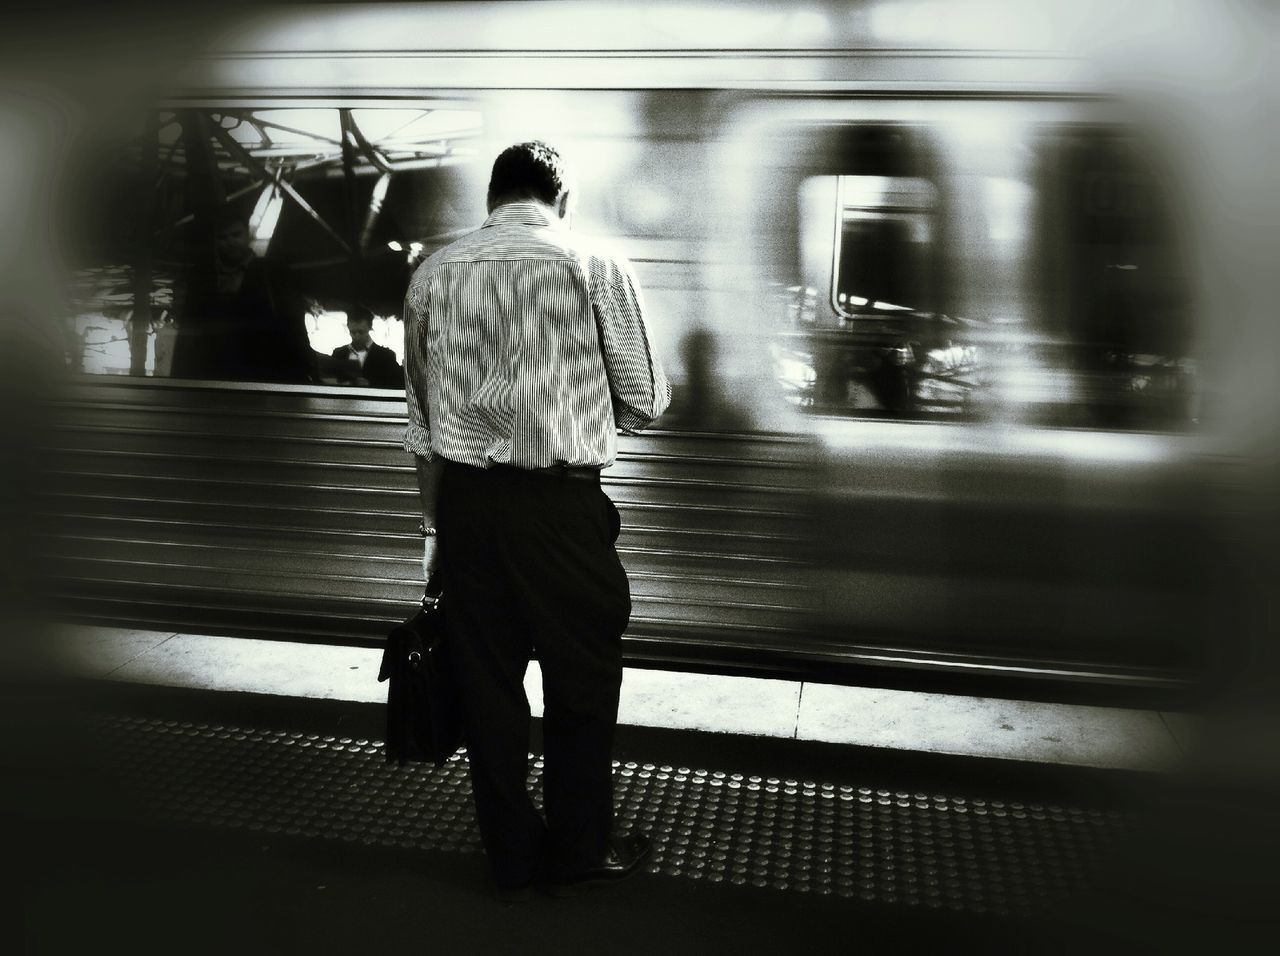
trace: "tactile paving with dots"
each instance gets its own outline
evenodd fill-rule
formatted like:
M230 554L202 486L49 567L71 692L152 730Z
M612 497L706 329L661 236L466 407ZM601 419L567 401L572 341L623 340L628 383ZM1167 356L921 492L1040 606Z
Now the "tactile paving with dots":
M615 761L615 797L620 829L647 830L655 842L649 872L711 882L972 912L1022 913L1081 889L1130 821L1116 809L1088 809L745 775L718 770ZM439 769L417 763L401 767L384 762L382 741L114 715L102 722L104 757L155 814L176 821L370 845L475 853L482 850L473 817L465 750ZM539 804L542 758L531 755L529 783Z

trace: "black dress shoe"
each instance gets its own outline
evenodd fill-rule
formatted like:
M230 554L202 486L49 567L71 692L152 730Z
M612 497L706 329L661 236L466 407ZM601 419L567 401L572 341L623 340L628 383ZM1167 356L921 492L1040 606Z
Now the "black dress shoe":
M610 838L608 851L600 863L568 879L554 879L547 884L546 889L552 896L561 897L573 896L581 889L594 886L611 884L622 880L634 874L651 853L652 847L650 838L643 834L631 834L626 836L615 836Z

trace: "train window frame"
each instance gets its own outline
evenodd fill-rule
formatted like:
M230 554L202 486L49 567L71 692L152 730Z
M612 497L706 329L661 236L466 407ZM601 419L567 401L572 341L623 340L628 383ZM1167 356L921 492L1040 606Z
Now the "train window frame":
M942 193L936 182L925 177L895 176L881 177L842 173L836 175L836 200L833 227L833 241L829 303L834 313L843 319L851 321L881 316L888 312L911 311L911 307L873 298L849 296L847 301L851 302L856 298L863 298L854 309L845 309L840 286L843 269L842 255L850 207L845 201L850 179L874 179L899 180L908 183L917 183L931 191L929 207L913 207L903 215L923 219L928 236L923 242L931 253L936 242L936 228L931 220L939 214ZM934 259L932 255L924 258Z
M479 159L490 122L488 105L483 95L444 91L437 93L415 91L391 96L292 95L171 95L158 99L137 111L137 129L145 136L148 127L157 134L160 126L187 109L201 111L206 117L223 112L262 112L275 110L386 111L454 111L474 114L474 124L463 128L461 138L472 144L469 151L447 152L448 165L473 164ZM332 377L302 381L276 381L255 377L204 377L158 374L154 371L154 344L159 327L156 322L168 310L171 326L176 319L176 302L165 292L157 300L153 291L146 335L146 353L140 361L135 360L133 321L138 306L102 305L67 314L67 328L73 332L100 311L105 317L118 310L122 313L106 325L110 329L123 322L122 331L111 335L118 351L121 334L127 339L129 368L123 365L123 352L112 368L84 368L84 355L73 356L74 340L68 342L68 373L98 383L114 382L301 392L337 397L345 394L403 399L404 386L379 388L361 384L347 384ZM88 271L123 267L131 275L137 262L127 253L122 256L85 262ZM121 159L138 166L137 151L143 140L136 136L123 142L135 152ZM299 313L310 334L309 313ZM156 247L154 240L148 244L147 259ZM177 264L178 274L190 266ZM169 146L159 146L161 157ZM404 317L397 313L394 317L401 324Z

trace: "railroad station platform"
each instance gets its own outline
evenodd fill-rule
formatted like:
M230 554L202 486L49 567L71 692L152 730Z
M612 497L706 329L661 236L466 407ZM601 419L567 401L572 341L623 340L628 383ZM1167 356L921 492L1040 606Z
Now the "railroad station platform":
M622 725L812 741L887 749L1126 770L1172 770L1196 737L1196 721L1184 713L938 694L772 679L627 668L618 718ZM385 702L386 686L375 681L382 653L375 649L70 625L62 635L60 661L68 673L130 683L366 703ZM535 660L524 682L534 717L541 714L541 676Z
M656 846L646 873L566 902L545 897L510 907L487 895L463 752L441 768L386 765L380 747L382 710L376 651L77 626L62 633L54 679L24 685L21 706L6 706L6 761L19 784L5 794L15 861L17 921L29 952L392 952L408 950L491 953L743 953L821 947L860 952L974 952L1189 951L1250 940L1258 929L1274 932L1263 875L1274 863L1273 800L1203 784L1179 766L1198 729L1185 715L631 670L626 674L615 775L620 827L650 831ZM536 794L541 771L536 721L530 777Z

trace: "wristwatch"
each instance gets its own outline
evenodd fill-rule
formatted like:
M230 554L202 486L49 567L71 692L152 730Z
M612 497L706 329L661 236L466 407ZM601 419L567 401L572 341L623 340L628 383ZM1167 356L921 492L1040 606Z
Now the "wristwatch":
M424 519L419 521L418 532L419 534L425 537L435 537L437 534L437 529L432 526L427 526Z

